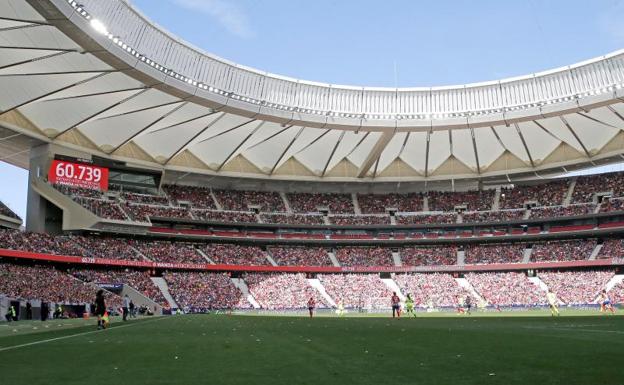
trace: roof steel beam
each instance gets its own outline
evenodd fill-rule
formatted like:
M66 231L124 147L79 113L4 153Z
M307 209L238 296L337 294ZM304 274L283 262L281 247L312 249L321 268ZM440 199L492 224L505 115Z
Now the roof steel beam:
M358 170L357 175L358 179L364 177L369 170L380 156L385 149L387 145L394 136L396 131L389 132L385 131L379 138L371 150Z

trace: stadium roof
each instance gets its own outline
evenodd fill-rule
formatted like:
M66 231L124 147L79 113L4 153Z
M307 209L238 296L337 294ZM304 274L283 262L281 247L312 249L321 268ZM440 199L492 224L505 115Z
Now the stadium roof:
M123 0L5 0L0 15L0 159L27 168L29 148L42 143L54 143L90 153L177 172L268 179L344 181L408 181L513 179L533 175L554 175L578 168L621 161L624 153L624 50L563 68L520 77L458 86L415 88L378 88L332 85L294 79L263 72L218 58L164 31Z

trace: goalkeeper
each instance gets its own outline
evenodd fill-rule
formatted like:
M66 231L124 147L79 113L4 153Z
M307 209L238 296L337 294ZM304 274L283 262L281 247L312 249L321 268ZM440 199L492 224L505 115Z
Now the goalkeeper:
M408 315L410 314L414 317L416 317L416 315L414 307L414 300L412 299L410 294L408 294L406 300L405 299L406 313Z

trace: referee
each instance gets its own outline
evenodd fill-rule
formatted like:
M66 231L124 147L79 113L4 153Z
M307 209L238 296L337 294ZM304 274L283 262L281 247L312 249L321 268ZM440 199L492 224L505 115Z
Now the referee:
M98 321L98 330L100 329L104 329L105 327L105 323L103 322L103 318L105 314L106 310L106 308L104 296L104 292L101 288L96 294L95 303L95 313L97 317Z

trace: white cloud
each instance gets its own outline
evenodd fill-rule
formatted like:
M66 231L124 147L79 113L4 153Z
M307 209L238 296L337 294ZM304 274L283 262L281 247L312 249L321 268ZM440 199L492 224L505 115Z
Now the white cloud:
M178 5L189 10L202 13L213 18L223 26L226 30L235 35L244 38L251 38L253 34L248 17L244 11L231 0L169 0Z

